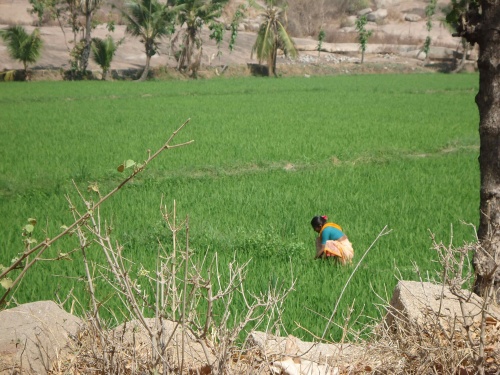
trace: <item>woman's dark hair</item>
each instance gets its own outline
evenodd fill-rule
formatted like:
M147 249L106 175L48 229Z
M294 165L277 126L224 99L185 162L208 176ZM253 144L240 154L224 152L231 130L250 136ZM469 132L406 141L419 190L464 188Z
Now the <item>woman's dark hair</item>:
M311 226L314 228L320 227L321 228L327 221L327 216L315 216L311 221Z

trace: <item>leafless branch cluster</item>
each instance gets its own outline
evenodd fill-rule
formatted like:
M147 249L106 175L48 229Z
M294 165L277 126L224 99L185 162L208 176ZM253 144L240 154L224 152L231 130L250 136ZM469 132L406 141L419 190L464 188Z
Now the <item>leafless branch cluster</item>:
M171 247L160 243L156 267L154 270L139 269L137 273L133 271L134 263L123 256L122 246L112 240L97 211L77 232L86 266L88 288L94 309L87 319L88 325L82 337L75 341L78 345L74 360L67 362L59 367L61 372L89 369L102 373L161 373L165 374L202 373L220 374L233 373L236 366L245 368L250 366L244 338L239 335L249 328L276 331L279 327L284 300L293 289L294 281L289 287L282 284L270 286L265 293L253 294L245 290L244 284L248 263L240 265L233 261L227 265L227 270L221 272L217 254L209 255L207 251L200 261L196 261L189 243L189 218L179 223L176 217L175 203L171 213L162 205L161 213L172 235ZM126 323L110 330L99 316L102 302L96 299L93 286L96 273L113 288L115 303L119 299L120 310ZM89 237L100 246L107 262L96 266L97 270L91 270L85 255ZM244 303L244 308L237 310L232 306L237 295ZM183 232L184 242L179 238Z
M372 357L388 358L392 355L396 358L400 358L400 363L392 362L385 373L432 374L498 374L500 370L500 321L499 310L493 306L493 294L489 293L487 298L480 298L470 290L474 280L474 272L471 265L471 255L478 250L479 243L465 244L457 249L451 244L437 243L433 237L433 248L437 254L441 269L441 284L437 289L439 293L426 296L427 300L419 307L417 318L411 319L407 314L403 314L392 306L385 307L388 313L385 321L377 327L374 344L368 347Z
M82 306L86 324L78 336L73 338L73 354L68 358L57 360L54 373L87 373L120 374L155 373L160 374L209 373L213 374L244 373L255 366L255 360L248 354L251 350L245 340L245 330L254 329L277 332L280 328L284 301L294 287L294 282L270 285L266 291L256 294L246 290L244 284L249 263L239 264L234 260L223 266L219 261L217 253L196 254L189 244L189 217L180 222L176 216L175 200L171 211L162 203L160 212L171 235L172 244L159 243L155 269L147 269L124 256L124 247L112 237L112 229L101 213L101 205L142 171L163 150L186 145L192 142L171 145L171 141L188 121L175 131L161 148L140 165L130 160L119 167L119 172L132 167L130 175L108 194L102 195L96 182L90 185L87 192L83 192L74 184L79 202L74 202L70 196L66 197L73 216L73 223L56 236L36 244L32 241L26 241L26 249L0 277L4 278L22 269L0 300L4 302L32 266L41 260L45 251L61 238L72 234L79 242L72 255L80 254L83 261L86 287L90 303L78 301L74 295L68 296ZM97 289L103 286L112 291L103 297L103 291ZM112 322L105 320L103 315L112 315ZM100 256L89 256L98 249ZM90 260L98 258L103 261Z

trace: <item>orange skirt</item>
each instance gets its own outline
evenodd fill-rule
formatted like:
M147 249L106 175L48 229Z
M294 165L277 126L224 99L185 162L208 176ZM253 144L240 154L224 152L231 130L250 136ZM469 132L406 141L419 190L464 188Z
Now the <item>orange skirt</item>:
M330 240L326 241L324 252L327 257L337 257L341 264L345 264L352 263L354 253L352 245L347 238L341 241L337 240ZM316 245L318 252L322 245L320 236L318 237L316 241Z

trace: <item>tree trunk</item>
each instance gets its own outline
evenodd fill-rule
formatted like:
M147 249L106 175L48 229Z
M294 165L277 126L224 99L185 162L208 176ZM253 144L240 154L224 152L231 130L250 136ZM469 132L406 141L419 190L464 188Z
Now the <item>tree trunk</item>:
M274 75L272 76L277 77L276 67L277 59L277 53L278 45L276 41L275 41L273 49L271 52L271 56L268 66L269 64L269 69L268 74L269 76Z
M146 57L146 62L145 67L139 79L137 80L141 81L145 81L147 79L149 72L150 63L151 57L148 53Z
M189 57L191 50L190 52L191 47L190 46L191 42L189 30L188 28L182 38L181 54L180 55L177 66L177 70L182 71L190 66L189 65L190 61L190 57Z
M82 72L84 73L86 72L90 55L91 45L91 39L92 17L93 10L91 6L87 0L85 11L85 18L86 22L85 27L85 34L84 45L80 61L80 67Z
M480 154L479 159L481 188L480 193L480 221L478 231L478 238L481 246L475 253L473 263L476 273L475 292L484 297L488 292L489 286L493 286L496 299L500 303L500 166L500 0L481 0L481 12L476 9L469 9L465 23L459 26L457 31L471 43L478 43L479 47L478 67L479 71L479 90L476 96L476 101L479 111Z
M461 43L463 51L460 61L452 72L454 73L458 73L462 71L464 68L466 61L469 48L468 49L469 44L465 38L461 38ZM458 49L457 47L457 51L458 53Z

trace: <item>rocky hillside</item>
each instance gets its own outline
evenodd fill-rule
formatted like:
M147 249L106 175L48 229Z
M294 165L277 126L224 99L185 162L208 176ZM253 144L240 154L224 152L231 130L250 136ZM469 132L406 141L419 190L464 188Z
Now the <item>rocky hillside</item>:
M407 64L415 66L419 66L423 56L419 51L428 33L426 28L425 13L426 1L374 0L370 7L357 12L367 14L369 21L367 28L374 32L369 40L366 61L371 61ZM356 41L356 34L353 25L357 15L336 15L325 5L322 25L312 20L311 14L318 10L309 8L311 15L304 14L300 7L303 0L290 0L289 19L290 32L294 37L301 55L296 63L302 64L319 63L332 64L342 62L357 62L360 56L359 45ZM222 55L218 57L215 43L208 38L208 32L204 32L203 66L225 66L244 65L258 62L251 59L251 48L255 40L255 32L260 20L258 11L252 9L241 23L235 50L231 54L227 47L227 32L225 45L221 46ZM34 69L68 69L68 56L70 32L62 33L60 27L50 23L40 29L44 43L42 55ZM28 12L30 5L28 0L0 0L0 28L15 24L23 24L28 31L33 30L36 18ZM136 39L126 36L124 43L120 46L112 64L112 69L141 69L145 61L142 44ZM435 59L449 59L459 42L441 22L442 12L438 10L431 32L433 48L432 54ZM169 51L167 39L161 46L161 53L153 58L152 67L174 66L175 62ZM11 59L4 44L0 41L0 71L22 68L21 64ZM223 22L229 20L235 10L245 0L232 0L225 9ZM323 51L318 58L316 29L321 26L326 33ZM125 26L119 24L111 35L117 40L125 37ZM104 24L95 29L93 36L104 37L108 32ZM102 9L97 17L104 21L109 14L110 9ZM447 1L440 1L437 9L444 7ZM91 61L90 68L97 71L98 67ZM284 58L277 63L290 64ZM319 3L327 4L327 0ZM113 13L116 19L118 13Z

